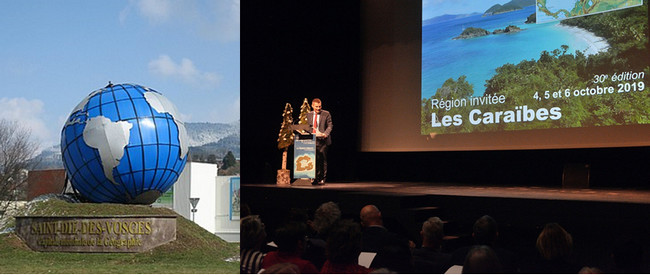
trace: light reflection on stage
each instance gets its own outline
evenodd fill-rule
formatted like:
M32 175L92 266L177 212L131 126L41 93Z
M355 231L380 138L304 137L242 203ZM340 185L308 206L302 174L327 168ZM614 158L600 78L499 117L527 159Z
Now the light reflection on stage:
M630 189L596 188L575 189L571 188L553 187L519 186L490 186L461 184L441 183L379 182L347 182L343 183L328 183L324 185L308 186L290 186L262 184L247 184L247 186L254 187L301 189L317 189L346 191L387 193L409 195L436 195L482 197L509 198L530 199L608 202L631 203L650 204L650 190Z

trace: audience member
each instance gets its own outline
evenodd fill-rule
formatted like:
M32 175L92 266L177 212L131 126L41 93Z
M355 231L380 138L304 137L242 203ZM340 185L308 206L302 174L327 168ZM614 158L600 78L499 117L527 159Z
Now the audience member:
M305 223L295 222L290 222L285 225L277 229L275 233L275 242L278 247L278 251L274 251L270 252L265 256L262 264L262 268L267 269L274 265L281 263L291 263L297 265L301 273L317 273L318 271L316 267L309 261L301 258L303 252L306 244L306 235L307 229Z
M369 252L377 252L384 246L389 243L406 243L408 247L408 241L395 233L390 232L384 227L382 215L378 208L374 205L366 205L361 209L360 216L361 224L363 227L363 232L362 251Z
M290 209L288 213L286 222L299 222L307 224L309 219L308 210L303 208L295 208L295 207Z
M480 245L489 246L495 253L500 262L501 268L503 273L518 273L518 264L515 255L510 251L497 245L498 236L499 236L498 224L493 218L487 215L484 215L475 222L473 226L473 231L472 235L476 245ZM455 250L452 254L451 264L456 265L463 265L467 255L472 246L466 246Z
M252 274L256 273L260 270L265 254L260 251L262 244L265 242L266 234L263 223L262 223L258 215L250 215L240 219L240 230L241 234L240 251L240 258L241 262L240 267L240 273L245 274Z
M240 217L243 218L248 216L251 215L251 210L247 203L241 203L240 206Z
M502 270L500 262L494 250L490 246L484 245L478 245L470 248L463 263L462 274L491 274L502 273Z
M374 205L366 205L361 209L360 214L361 223L364 228L362 235L362 251L367 252L373 252L377 253L371 265L372 268L380 268L385 267L391 269L401 269L395 271L404 273L412 271L411 254L410 249L412 246L408 240L394 233L388 231L383 225L383 219L380 210Z
M361 230L359 225L350 220L342 220L332 227L327 240L327 259L322 268L320 273L327 274L360 274L369 273L371 270L357 264L359 255L361 251Z
M441 252L442 244L444 235L443 224L442 220L437 217L432 217L423 223L422 228L420 233L422 237L422 247L418 249L414 249L412 253L414 269L415 273L444 273L451 265L451 254Z
M341 211L336 203L330 201L320 205L317 209L314 214L314 219L309 223L312 229L316 231L318 236L325 237L325 240L328 233L331 228L341 217Z
M569 256L571 255L573 247L573 242L572 237L566 230L556 223L547 223L537 238L536 245L540 258L532 271L535 273L545 273L549 274L562 273L578 273L582 267L569 262Z
M315 265L317 269L321 269L326 259L326 242L328 234L334 224L340 220L341 215L341 211L336 203L330 201L322 204L315 210L313 221L308 221L307 223L313 231L309 235L306 249L303 258L309 260Z

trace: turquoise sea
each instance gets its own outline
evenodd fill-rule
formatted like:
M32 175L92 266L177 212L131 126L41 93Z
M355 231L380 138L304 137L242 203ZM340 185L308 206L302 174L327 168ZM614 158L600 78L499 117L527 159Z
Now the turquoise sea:
M466 75L468 80L474 86L474 96L482 96L485 90L485 82L495 74L495 68L507 63L516 64L523 60L538 60L541 52L545 50L550 52L556 49L561 49L561 45L569 46L568 52L583 51L588 48L587 42L576 36L569 30L559 26L559 22L553 22L542 24L524 24L526 18L535 12L535 6L530 6L521 10L485 17L479 14L447 21L431 23L423 22L422 33L422 98L428 98L435 94L436 90L441 87L445 80L451 78L455 80L462 75ZM460 35L465 28L472 27L482 28L491 32L496 29L503 29L509 25L514 25L524 29L519 33L491 35L469 39L452 40L452 38Z

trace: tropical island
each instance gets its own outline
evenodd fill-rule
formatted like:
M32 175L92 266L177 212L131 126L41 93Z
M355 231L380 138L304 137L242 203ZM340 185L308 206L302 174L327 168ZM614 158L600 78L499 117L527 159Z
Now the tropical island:
M513 0L503 5L497 3L491 7L483 13L483 16L489 16L504 13L510 12L522 9L525 7L535 5L536 0ZM513 33L521 31L522 29L514 25L510 25L503 29L496 29L491 33L486 30L481 28L469 27L463 30L463 31L459 36L452 38L452 40L463 39L467 39L485 36L492 34ZM528 16L526 23L529 23L530 21L534 22L535 19Z
M527 17L527 20L523 23L528 24L532 24L536 23L536 13L532 13L531 15Z
M513 25L510 25L503 29L497 29L495 30L491 33L490 32L486 30L481 28L469 27L464 30L463 31L459 36L452 38L452 40L463 39L468 39L473 38L490 35L491 34L513 33L521 31L522 29L518 27Z

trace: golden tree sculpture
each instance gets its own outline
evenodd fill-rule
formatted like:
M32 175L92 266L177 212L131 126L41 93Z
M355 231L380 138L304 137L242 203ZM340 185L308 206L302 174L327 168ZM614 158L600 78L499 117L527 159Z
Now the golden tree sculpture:
M290 184L290 180L289 171L286 167L287 163L287 156L288 148L293 144L295 136L292 129L293 121L293 110L290 104L286 102L285 108L283 114L283 121L280 130L278 140L278 149L283 150L282 157L282 169L278 170L277 179L277 184L282 185L286 185Z
M310 111L311 113L311 108L308 102L307 98L305 98L300 109L299 122L299 124L308 124L307 117L307 115Z

